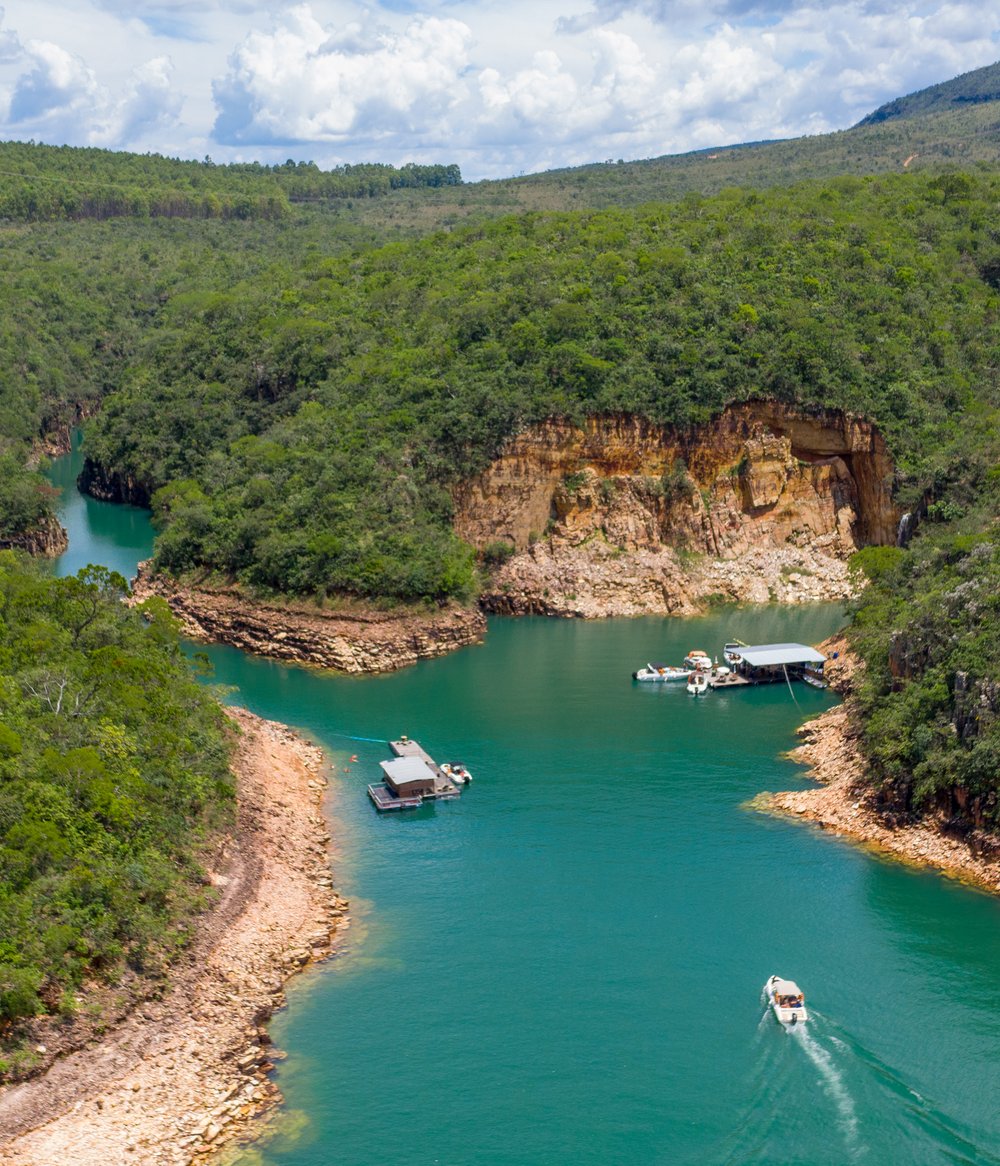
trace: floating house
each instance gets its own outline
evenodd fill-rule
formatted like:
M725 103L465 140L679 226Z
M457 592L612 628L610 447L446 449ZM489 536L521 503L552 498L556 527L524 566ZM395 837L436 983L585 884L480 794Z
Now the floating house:
M416 742L405 737L388 743L395 759L379 763L384 779L381 783L368 785L368 793L373 803L380 811L418 807L426 800L460 797L461 789Z
M729 685L770 683L791 680L803 680L817 687L827 687L823 675L824 656L816 650L806 645L794 643L727 646L726 655L732 671L729 677L721 677L713 681L713 687L725 687Z

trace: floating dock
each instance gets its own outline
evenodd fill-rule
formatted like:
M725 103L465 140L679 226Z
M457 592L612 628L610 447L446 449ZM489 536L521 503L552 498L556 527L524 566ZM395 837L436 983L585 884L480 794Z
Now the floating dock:
M406 737L388 743L395 760L380 762L385 781L368 785L369 797L378 810L385 811L420 807L425 801L454 799L461 795L462 787L451 779L418 743Z
M816 688L826 688L826 682L823 676L824 655L804 644L788 643L749 645L734 642L725 646L726 663L733 669L728 675L713 677L709 683L715 689L770 683L785 683L794 680L803 680Z

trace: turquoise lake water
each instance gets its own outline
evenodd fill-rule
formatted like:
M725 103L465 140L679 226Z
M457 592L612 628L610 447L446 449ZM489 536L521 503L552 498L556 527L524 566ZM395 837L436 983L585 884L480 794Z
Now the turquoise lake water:
M650 659L677 661L692 647L718 654L725 639L817 641L841 625L842 612L828 607L729 609L700 620L565 621L492 619L485 644L386 677L348 678L290 668L224 648L210 649L218 683L236 688L228 699L295 726L326 748L334 769L329 799L338 887L352 900L352 924L337 958L295 983L271 1033L288 1055L276 1072L287 1101L270 1137L239 1156L240 1166L607 1166L611 1164L1000 1164L1000 901L935 876L882 861L808 826L771 819L744 808L756 792L803 786L802 770L783 758L801 721L829 706L834 698L797 684L689 698L682 685L635 685L629 673ZM97 560L130 575L152 542L145 511L94 502L74 493L75 459L55 463L72 544L57 570ZM476 779L460 799L401 814L377 815L364 793L398 733L417 737L438 760L463 759ZM786 1033L762 1010L760 987L772 971L796 979L805 989L812 1019L806 1029Z

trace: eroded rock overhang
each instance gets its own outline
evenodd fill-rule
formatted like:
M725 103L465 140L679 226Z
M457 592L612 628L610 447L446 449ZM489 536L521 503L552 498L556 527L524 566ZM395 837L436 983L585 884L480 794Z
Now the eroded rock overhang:
M729 407L712 422L686 428L661 426L631 415L593 417L583 427L556 420L539 424L512 438L487 471L455 490L456 533L482 550L502 541L515 555L496 575L485 604L494 610L586 615L698 610L706 597L741 600L842 598L849 590L845 561L859 546L894 543L900 515L891 495L895 468L882 436L871 423L834 410L805 413L776 402L755 401Z

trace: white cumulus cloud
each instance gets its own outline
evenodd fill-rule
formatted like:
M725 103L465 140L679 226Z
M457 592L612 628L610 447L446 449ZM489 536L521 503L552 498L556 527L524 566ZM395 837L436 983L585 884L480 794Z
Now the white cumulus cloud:
M0 25L0 135L239 160L280 161L291 155L329 166L352 161L457 161L468 179L616 158L648 157L708 146L845 128L884 102L1000 58L1000 8L973 0L568 0L133 0L13 0Z
M294 8L272 32L252 32L231 55L227 75L213 86L217 108L215 137L228 144L314 142L330 142L438 132L447 113L466 95L467 85L463 73L468 64L472 35L468 26L458 20L424 16L414 19L399 33L371 23L352 23L339 30L322 26L307 5Z
M28 40L19 55L23 68L8 96L6 121L23 135L55 143L124 147L138 140L145 132L178 119L182 100L171 87L172 66L164 56L134 68L120 92L114 93L100 84L93 70L82 59L50 41Z

